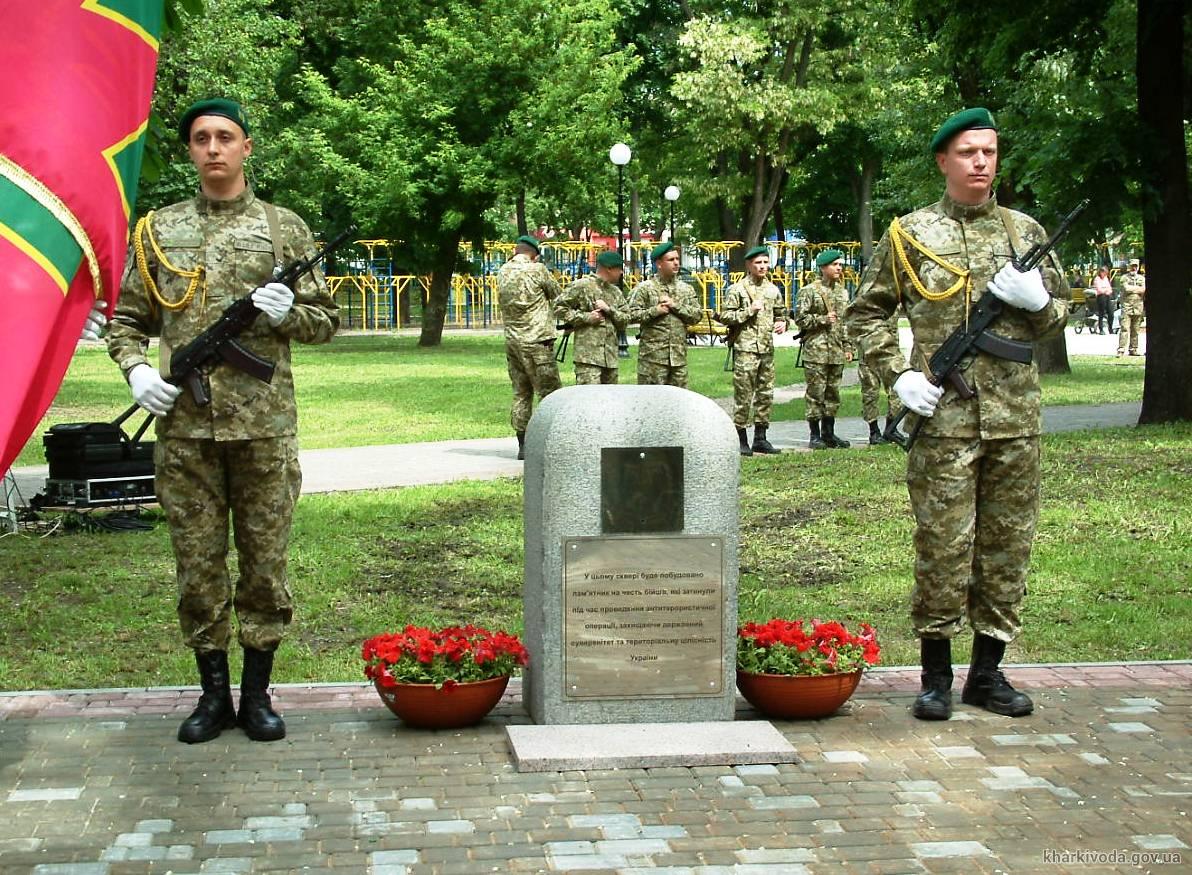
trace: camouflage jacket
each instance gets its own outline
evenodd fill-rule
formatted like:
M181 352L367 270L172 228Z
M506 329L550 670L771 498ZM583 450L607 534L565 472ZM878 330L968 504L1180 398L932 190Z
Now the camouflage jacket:
M531 260L526 254L517 254L500 267L497 280L499 305L504 323L504 334L507 342L522 343L539 343L556 339L556 326L552 303L560 296L560 288L543 263Z
M1143 301L1146 283L1143 273L1132 273L1128 271L1120 275L1119 281L1121 290L1120 305L1124 312L1134 315L1141 315L1144 311Z
M666 284L655 274L634 288L629 298L629 322L640 323L638 360L674 366L686 363L687 326L698 322L704 313L693 287L676 277ZM668 296L671 302L670 312L660 314L657 308L662 296Z
M843 316L848 303L848 291L842 280L830 286L821 279L803 286L799 291L796 301L795 324L803 334L801 341L802 361L823 364L842 364L849 360L850 349L844 326ZM835 313L837 318L834 323L829 320L829 312Z
M929 358L966 316L966 294L964 288L946 297L937 297L957 283L957 275L937 264L908 243L902 246L914 278L893 249L889 230L877 245L845 320L852 335L862 342L867 361L887 386L912 366L925 372ZM1014 255L1047 238L1043 228L1029 216L1010 210L1000 211L994 198L979 206L961 206L946 195L940 202L900 218L901 229L937 256L957 268L970 271L973 302L988 293L986 284ZM962 365L966 380L977 394L966 401L947 388L933 416L924 423L923 434L965 438L998 439L1037 435L1041 427L1041 395L1037 368L978 352ZM1041 266L1044 283L1052 297L1049 304L1034 314L1008 306L991 328L996 334L1029 343L1061 331L1068 317L1063 268L1053 254ZM888 321L900 305L908 317L914 341L909 364ZM916 280L931 297L925 296L915 287ZM1008 224L1019 239L1013 241Z
M574 328L573 359L576 363L588 364L608 368L618 368L618 331L624 331L628 321L628 311L623 293L618 287L591 274L570 284L556 304L556 319ZM612 310L611 314L604 314L602 319L593 321L592 313L596 308L595 302L601 298Z
M740 326L733 345L736 351L765 354L774 352L774 323L786 321L784 298L779 288L767 279L757 284L746 277L729 287L723 299L723 308L715 318L732 328ZM763 302L762 310L754 311L751 305L756 299Z
M194 199L173 204L156 212L147 224L158 249L171 266L185 272L203 266L205 275L187 306L174 310L164 309L146 286L134 254L130 253L107 339L108 352L125 374L137 364L146 363L149 337L160 336L158 370L167 376L171 355L215 322L229 305L268 281L274 268L274 248L263 204L250 188L230 201L212 201L200 193ZM170 413L156 424L159 436L235 440L295 435L297 418L291 363L290 342L321 343L331 340L338 327L340 317L318 268L297 282L293 307L278 327L271 326L263 315L238 338L242 346L277 365L271 383L265 383L225 363L217 366L206 375L212 403L198 408L189 391L183 391ZM182 301L190 281L164 265L147 234L141 234L147 271L165 302ZM304 222L291 211L277 207L283 257L286 262L315 254L313 237Z

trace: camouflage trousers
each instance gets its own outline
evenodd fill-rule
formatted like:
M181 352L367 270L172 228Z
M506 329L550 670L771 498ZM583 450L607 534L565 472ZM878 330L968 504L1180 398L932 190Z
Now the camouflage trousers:
M166 514L176 565L179 620L186 645L198 651L227 650L231 639L230 615L234 607L239 629L238 638L242 646L265 651L275 650L293 616L293 602L286 575L288 543L293 511L302 485L295 436L219 442L207 439L158 438L155 448L156 493ZM238 559L239 576L233 589L227 565L229 517Z
M911 618L918 637L951 639L961 630L966 611L971 627L978 632L1008 643L1021 631L1019 609L1026 592L1026 579L1039 511L1040 443L1038 436L996 440L919 436L908 458L907 483L915 519L915 583L911 598Z
M806 389L805 393L806 419L820 419L826 416L834 417L839 407L840 401L839 389L843 373L843 364L835 364L812 362L804 362Z
M688 370L685 362L681 365L670 365L663 363L648 361L644 361L639 357L637 368L637 384L642 385L669 385L686 388L688 384Z
M1122 310L1119 325L1117 354L1122 355L1128 350L1131 355L1137 353L1139 345L1139 334L1144 316L1142 308L1137 306L1124 306Z
M619 371L617 367L605 367L597 365L575 362L575 385L617 384L619 380Z
M880 412L879 407L882 385L876 372L862 360L858 360L858 374L861 393L863 418L867 422L874 422L879 418ZM896 417L901 408L901 402L890 388L887 393L887 417Z
M562 386L554 356L553 343L518 343L506 341L507 370L513 386L513 399L511 411L511 425L516 433L524 432L531 417L533 397L536 393L540 400Z
M734 350L733 354L734 426L744 428L755 422L762 425L769 425L773 401L775 368L773 353L759 353Z

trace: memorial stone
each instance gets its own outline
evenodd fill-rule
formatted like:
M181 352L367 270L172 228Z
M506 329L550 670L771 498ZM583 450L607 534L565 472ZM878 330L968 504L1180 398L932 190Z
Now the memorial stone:
M738 442L730 419L711 399L670 386L588 385L552 392L537 410L527 430L524 499L525 545L524 635L530 658L522 694L533 721L539 724L661 723L733 720L735 697L736 599L738 568Z

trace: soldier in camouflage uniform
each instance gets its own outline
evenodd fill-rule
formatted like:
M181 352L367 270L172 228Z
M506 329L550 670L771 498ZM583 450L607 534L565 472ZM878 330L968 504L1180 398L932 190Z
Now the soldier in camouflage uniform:
M617 252L605 251L597 256L596 274L586 276L569 285L555 306L558 321L572 327L576 385L603 384L616 384L619 378L618 363L619 333L624 331L628 321L628 310L619 284L623 273L623 260Z
M890 443L883 436L878 426L880 396L883 389L883 384L877 372L866 362L861 344L855 343L855 352L861 396L863 417L869 428L869 445L880 445ZM885 386L887 397L887 409L886 424L887 428L901 410L901 405L891 386ZM890 329L897 333L897 316L891 318Z
M782 334L787 326L783 293L768 279L769 253L767 246L757 246L745 253L746 276L727 290L717 319L730 327L729 336L732 346L734 402L733 420L737 431L741 455L780 453L767 439L774 389L774 334ZM746 430L752 421L755 425L753 443L749 443Z
M109 353L122 370L139 405L157 416L156 490L169 522L179 593L178 614L185 641L195 652L203 690L197 707L178 729L181 742L206 742L237 722L255 741L283 738L284 722L272 709L268 692L274 653L292 617L293 603L286 576L288 537L301 481L296 434L297 417L290 354L290 342L319 343L330 341L338 326L337 309L318 270L300 280L293 290L269 279L278 264L314 254L313 236L298 215L257 200L242 171L253 145L242 109L231 101L216 99L195 103L182 118L179 132L199 173L200 191L194 198L149 214L138 224L107 341ZM238 339L254 354L277 364L269 384L224 363L202 376L211 400L205 407L161 378L173 353L211 325L232 302L249 294L262 315ZM227 657L234 609L244 656L239 715L233 710ZM239 577L233 587L227 569L229 511L238 555ZM158 368L146 356L150 336L161 337Z
M1037 367L978 352L962 365L964 377L976 393L968 400L932 384L922 371L931 355L966 316L979 294L993 294L1007 304L993 331L1027 344L1063 330L1067 313L1065 274L1054 256L1037 269L1021 274L1009 262L1048 235L1030 216L999 207L991 190L997 167L997 133L991 113L978 107L949 117L930 144L947 186L942 201L895 220L880 242L845 318L852 334L863 343L867 359L913 413L926 418L908 459L907 481L915 522L916 559L911 618L921 643L923 689L913 707L919 719L947 719L951 714L952 669L950 639L961 631L966 611L975 634L972 662L961 700L1003 715L1022 716L1033 710L1031 700L1009 684L999 668L1007 644L1021 631L1019 615L1039 507L1041 402ZM900 308L907 315L915 340L910 362L904 357L888 320Z
M678 278L680 259L673 242L666 241L653 248L652 253L656 274L634 288L629 299L629 321L640 324L637 375L637 383L670 385L687 388L687 326L698 322L702 316L702 308L693 287Z
M836 249L828 249L817 256L816 263L821 275L820 279L801 288L797 296L795 323L802 333L801 352L806 384L805 400L810 432L809 448L813 449L848 448L851 442L837 436L834 431L835 418L840 402L839 389L843 374L844 362L852 360L852 349L845 332L842 317L848 302L848 292L842 280L844 254Z
M513 387L513 401L511 411L511 424L518 440L518 459L524 459L525 431L531 416L533 398L536 393L540 400L562 386L553 349L556 337L553 303L561 293L560 288L545 266L538 261L539 243L534 237L522 236L517 239L514 256L500 267L497 278L499 305L503 319L507 368Z
M1139 260L1130 259L1128 271L1120 277L1120 297L1121 315L1119 326L1117 356L1124 356L1128 351L1131 356L1138 356L1139 332L1144 315L1145 277L1139 271Z

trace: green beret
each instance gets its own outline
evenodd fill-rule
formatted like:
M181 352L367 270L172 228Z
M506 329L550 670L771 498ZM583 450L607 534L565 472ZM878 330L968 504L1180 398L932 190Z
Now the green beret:
M769 250L767 246L763 245L759 245L752 248L747 251L744 256L744 261L749 261L756 257L763 255L769 256Z
M621 255L615 251L609 250L605 250L598 254L596 258L597 265L608 268L619 268L623 267L623 260Z
M930 143L931 153L937 153L946 150L948 143L953 136L963 131L970 130L990 129L996 131L997 127L993 117L989 110L981 107L976 107L963 110L951 116L942 124L933 137Z
M539 240L531 236L525 235L518 237L515 242L519 244L524 244L532 247L535 251L540 253L541 249L540 250L541 245Z
M828 249L823 251L817 256L815 261L818 268L822 268L831 264L836 261L844 258L844 253L837 249Z
M668 240L660 243L653 248L651 255L653 261L657 261L670 251L676 248L673 241Z
M231 120L241 127L246 137L250 134L247 118L242 107L234 101L223 98L213 98L196 102L189 107L183 115L179 123L179 135L183 143L189 143L191 126L196 118L207 115L220 116Z

